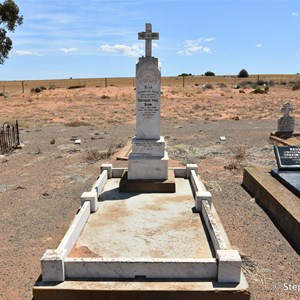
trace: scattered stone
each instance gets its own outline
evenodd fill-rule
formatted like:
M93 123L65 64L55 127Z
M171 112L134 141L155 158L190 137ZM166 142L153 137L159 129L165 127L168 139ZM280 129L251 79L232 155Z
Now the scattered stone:
M0 155L0 163L4 163L8 162L8 160L4 155Z

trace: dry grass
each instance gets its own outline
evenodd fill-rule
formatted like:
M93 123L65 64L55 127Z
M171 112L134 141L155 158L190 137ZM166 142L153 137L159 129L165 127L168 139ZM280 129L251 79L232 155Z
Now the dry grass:
M231 171L235 170L239 170L243 169L245 165L246 155L246 151L245 147L241 146L237 146L232 149L233 155L230 160L230 161L226 166L225 164L224 168Z
M71 122L63 124L68 127L75 127L83 126L87 126L91 125L87 123L82 121L73 121Z
M65 88L76 87L76 89L81 88L88 88L95 87L99 88L106 87L135 87L135 78L131 77L123 77L119 78L95 78L73 79L62 79L40 80L12 81L0 81L0 88L4 92L22 92L24 87L24 92L28 92L33 88L42 86L48 89L54 88ZM237 85L246 81L256 83L259 75L259 81L273 81L278 83L283 82L289 83L290 82L296 82L300 80L300 75L292 74L287 75L277 74L262 74L258 75L252 75L247 78L238 78L235 76L214 76L210 77L206 76L188 76L184 78L184 87L192 86L201 86L209 84L213 86L219 85L217 87L223 88L229 85ZM175 77L162 77L162 86L173 87L183 87L183 77L173 76Z
M69 126L83 126L87 125L105 128L109 128L121 123L135 123L135 106L136 92L133 86L134 78L114 78L106 80L107 87L92 87L93 85L100 86L100 79L52 81L39 81L25 82L25 94L20 91L21 82L5 82L4 85L9 84L18 91L9 93L9 98L0 95L0 122L14 121L18 118L21 128L40 127L50 123L60 123ZM230 76L226 77L217 76L209 79L210 83L207 83L208 78L203 76L186 77L185 87L182 87L181 77L170 77L162 78L161 114L163 119L176 120L200 119L205 120L240 119L277 119L281 114L280 109L285 101L290 101L294 106L293 116L296 118L300 116L300 112L296 105L300 97L300 90L292 90L294 84L290 83L285 85L277 84L271 86L267 94L252 94L253 86L242 84L242 88L236 88L235 83L241 80ZM260 80L273 80L277 82L293 80L297 83L296 76L278 75L276 81L273 74L265 78L260 75ZM47 89L37 93L30 93L30 85L47 87ZM85 88L77 89L67 89L72 85L85 85ZM214 89L203 89L203 84L211 84ZM258 79L254 76L247 79L247 82L254 82ZM56 85L56 89L49 89L50 86ZM3 89L7 89L6 85Z
M84 159L89 162L93 163L110 158L112 156L120 149L125 146L125 142L123 141L119 142L121 143L115 144L111 144L108 149L104 151L99 151L95 149L89 150L87 150L84 154Z

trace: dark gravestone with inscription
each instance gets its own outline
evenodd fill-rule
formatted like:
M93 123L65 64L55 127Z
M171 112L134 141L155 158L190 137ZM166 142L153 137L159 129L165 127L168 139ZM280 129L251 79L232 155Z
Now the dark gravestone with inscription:
M277 163L279 170L291 170L291 169L300 171L300 147L294 146L275 146L274 149Z
M278 169L273 169L270 174L283 184L291 191L300 198L300 147L292 146L274 146L274 148Z

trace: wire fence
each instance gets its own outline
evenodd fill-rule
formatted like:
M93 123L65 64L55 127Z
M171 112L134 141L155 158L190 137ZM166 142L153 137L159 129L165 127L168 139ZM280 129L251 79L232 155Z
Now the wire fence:
M97 87L99 88L103 88L111 86L122 87L126 87L130 86L135 87L135 78L131 77L124 77L122 78L104 78L66 79L41 80L7 81L0 81L0 93L4 94L7 93L28 93L37 88L53 89L58 88L69 88L67 89L88 87L93 88ZM300 81L300 74L290 75L272 75L252 75L247 78L237 78L237 76L184 76L162 77L162 86L186 87L194 85L216 84L235 85L245 81L254 83L258 81L272 81L276 83L292 82L296 82Z

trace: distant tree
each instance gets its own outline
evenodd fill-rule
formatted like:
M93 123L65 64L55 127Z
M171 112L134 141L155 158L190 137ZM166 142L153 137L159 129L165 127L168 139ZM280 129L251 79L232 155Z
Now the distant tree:
M14 32L15 28L23 23L23 16L19 16L19 7L11 0L6 0L2 3L0 3L0 64L3 64L5 59L7 59L9 51L12 49L12 41L7 35L7 30L11 32Z
M215 73L211 71L207 71L207 73L206 71L204 75L207 76L215 76Z
M177 76L193 76L190 72L189 74L187 73L183 73Z
M240 78L248 78L249 76L248 72L244 69L242 69L239 73L237 77Z

